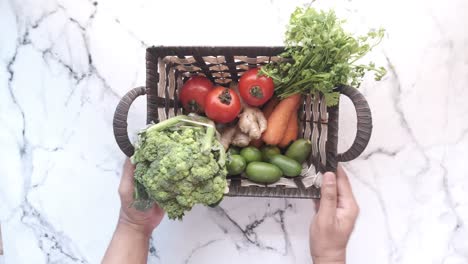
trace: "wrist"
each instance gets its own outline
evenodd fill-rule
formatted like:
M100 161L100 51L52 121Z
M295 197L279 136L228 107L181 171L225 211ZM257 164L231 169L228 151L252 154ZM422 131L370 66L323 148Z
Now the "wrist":
M313 259L314 264L345 264L346 262L346 252L345 252L332 256L312 256L312 261Z
M346 258L344 257L335 258L319 257L314 257L313 255L312 260L313 258L313 264L345 264L346 262Z
M145 227L131 222L125 219L120 217L116 229L125 232L139 236L146 239L149 239L151 235L152 231Z
M313 263L316 264L344 264L347 262L343 260L333 261L335 260L322 260L314 258L312 258Z

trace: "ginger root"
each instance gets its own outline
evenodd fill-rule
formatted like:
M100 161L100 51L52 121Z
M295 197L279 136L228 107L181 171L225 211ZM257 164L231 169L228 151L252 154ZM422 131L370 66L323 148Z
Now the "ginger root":
M236 133L233 138L232 143L232 145L240 147L245 147L249 145L251 139L249 136L238 129L237 129Z
M236 133L236 126L232 127L230 127L226 128L222 131L220 141L226 151L228 149L230 144L232 143L234 136Z
M242 147L248 146L251 140L249 136L241 131L237 125L235 126L229 127L225 129L222 133L220 142L224 147L227 150L231 144L235 146Z
M244 103L240 95L242 107L242 112L239 116L238 126L241 132L248 135L250 139L259 139L264 131L267 129L267 121L263 113L260 109L250 106ZM238 95L239 93L238 88L238 84L234 82L231 82L230 86Z
M267 126L267 121L261 110L253 107L245 106L241 115L240 113L238 126L243 133L248 134L251 139L259 139L264 131L266 130Z
M257 108L246 105L241 98L241 102L243 111L239 116L239 120L237 125L230 127L225 128L222 133L221 138L221 142L225 149L228 149L230 144L240 147L244 147L249 145L250 141L256 139L260 139L263 133L267 128L267 120L261 110ZM231 81L230 88L233 89L238 95L239 93L237 86L237 83Z

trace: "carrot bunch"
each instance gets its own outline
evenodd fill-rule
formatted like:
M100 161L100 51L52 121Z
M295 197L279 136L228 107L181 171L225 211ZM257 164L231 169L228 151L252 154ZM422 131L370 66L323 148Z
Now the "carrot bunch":
M267 119L267 129L263 134L261 140L269 145L277 145L280 147L285 147L293 141L297 139L298 129L298 117L297 112L300 101L300 93L286 98L278 102L278 99L274 98L266 105L263 111L264 114ZM258 147L263 143L260 141L256 141L251 144Z

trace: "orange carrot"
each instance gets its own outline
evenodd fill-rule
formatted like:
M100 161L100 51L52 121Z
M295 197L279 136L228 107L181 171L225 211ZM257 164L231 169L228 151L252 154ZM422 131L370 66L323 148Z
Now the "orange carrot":
M297 118L298 118L297 110L295 110L290 117L288 124L287 129L284 136L281 141L278 145L279 147L283 148L287 146L293 141L297 139L298 129L298 122Z
M266 119L270 118L269 117L272 113L274 109L278 104L279 103L279 99L276 97L272 97L268 103L267 103L263 109L263 113Z
M264 142L270 145L276 145L280 143L287 129L290 117L294 111L296 111L300 101L300 94L296 94L282 100L277 106L272 113L268 119L267 129L264 133L262 137Z
M267 120L279 102L279 99L276 97L272 97L264 107L263 110L263 114ZM250 145L259 148L263 146L263 142L262 138L257 139L251 140Z

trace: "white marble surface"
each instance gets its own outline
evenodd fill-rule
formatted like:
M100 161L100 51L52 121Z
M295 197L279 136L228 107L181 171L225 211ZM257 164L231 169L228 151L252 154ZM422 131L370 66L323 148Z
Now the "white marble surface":
M123 156L114 141L111 127L113 111L120 97L133 86L144 85L145 48L149 45L281 45L285 25L292 9L306 1L261 0L257 1L138 1L16 0L0 0L0 221L2 226L6 263L99 263L115 226L119 204L117 190ZM360 32L370 27L384 26L388 32L382 46L370 56L389 69L389 73L380 84L368 78L362 88L373 110L375 130L370 145L360 158L346 165L361 209L361 214L348 248L348 263L457 264L468 263L468 102L468 4L466 0L429 1L425 0L361 0L335 1L319 0L313 4L321 7L334 6L339 14L351 20L350 29ZM308 225L314 212L310 201L275 199L240 199L226 198L217 209L197 207L181 222L164 221L154 233L149 263L310 263L308 248ZM344 100L341 112L340 149L350 145L355 123L349 102ZM132 132L145 124L145 99L139 99L131 111L130 124Z

